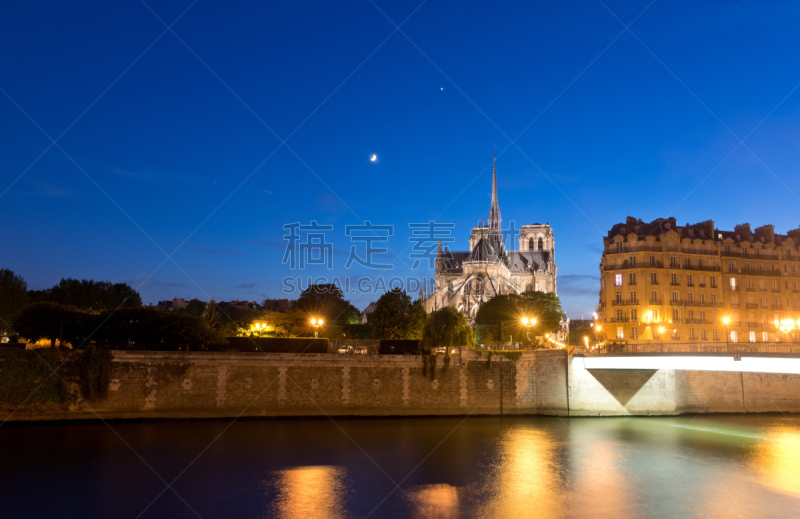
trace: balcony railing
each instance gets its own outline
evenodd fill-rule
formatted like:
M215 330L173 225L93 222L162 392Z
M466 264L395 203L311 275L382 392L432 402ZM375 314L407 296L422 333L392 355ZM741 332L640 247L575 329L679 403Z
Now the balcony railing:
M746 308L749 309L758 309L759 307L760 306L756 303L746 303Z
M640 300L636 299L625 299L621 300L613 300L612 302L612 306L621 306L634 305L638 305L640 304Z
M688 265L684 265L680 267L685 270L709 271L716 272L720 271L720 266L708 266Z
M774 310L783 310L784 305L780 304L774 304L770 307Z

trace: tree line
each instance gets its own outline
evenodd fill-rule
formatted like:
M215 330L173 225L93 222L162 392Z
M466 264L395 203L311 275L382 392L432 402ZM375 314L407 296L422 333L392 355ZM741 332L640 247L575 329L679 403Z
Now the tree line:
M31 341L46 340L78 346L91 343L112 348L161 349L191 349L223 345L229 336L311 337L316 332L329 339L362 338L419 340L422 348L473 345L477 340L492 343L524 338L529 330L519 321L522 316L536 317L537 323L532 335L557 332L563 313L557 295L538 292L496 296L480 306L475 319L475 327L470 327L460 312L450 306L427 314L419 300L415 301L404 291L394 289L381 295L367 322L362 324L360 312L347 300L339 287L332 284L312 285L305 289L287 312L245 310L223 303L190 299L185 308L163 313L143 306L140 295L128 284L66 278L48 290L29 291L23 278L7 269L0 269L0 330L3 335L17 334ZM322 319L324 324L315 329L310 319Z

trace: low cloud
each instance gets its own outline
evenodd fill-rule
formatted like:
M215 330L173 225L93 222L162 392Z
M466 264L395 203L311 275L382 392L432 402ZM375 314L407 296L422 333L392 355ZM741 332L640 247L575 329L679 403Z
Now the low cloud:
M599 275L572 274L570 275L561 275L557 277L559 295L570 296L585 296L594 292L599 292Z

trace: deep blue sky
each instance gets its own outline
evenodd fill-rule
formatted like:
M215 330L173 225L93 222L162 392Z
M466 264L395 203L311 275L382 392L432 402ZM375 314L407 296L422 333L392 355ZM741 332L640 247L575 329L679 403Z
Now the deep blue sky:
M396 226L388 247L403 260L383 276L430 275L429 270L408 271L408 222L454 222L457 250L467 248L468 230L489 212L492 148L497 144L499 197L504 223L550 222L555 232L559 293L568 316L590 315L596 305L602 235L628 215L649 219L674 215L681 224L713 218L722 229L748 220L753 226L772 222L780 233L800 225L800 130L800 67L800 7L794 2L654 2L622 36L623 25L632 22L650 2L591 1L498 3L429 0L403 25L404 37L371 2L196 2L172 28L191 50L169 31L153 43L166 27L141 2L6 2L0 24L0 115L0 181L3 247L0 265L20 273L32 288L47 288L66 276L127 282L139 289L145 303L173 297L259 300L280 296L284 276L377 276L379 271L344 268L350 244L343 227L364 220ZM285 223L313 221L333 225L334 270L293 271L283 264ZM420 2L374 0L398 25ZM146 4L169 25L191 2L151 2ZM57 142L70 158L54 146L13 183L51 143L14 103L54 139L106 91ZM360 309L379 295L351 296ZM265 124L284 139L308 118L283 146ZM732 132L742 139L769 115L741 147ZM170 261L163 260L186 239Z

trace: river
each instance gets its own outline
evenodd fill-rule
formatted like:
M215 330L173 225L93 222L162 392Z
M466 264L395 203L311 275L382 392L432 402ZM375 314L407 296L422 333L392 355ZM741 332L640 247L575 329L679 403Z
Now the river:
M518 417L311 419L215 421L133 422L104 424L6 425L0 427L0 492L3 517L302 518L427 517L431 518L596 517L800 517L800 416L752 415L642 418L584 418Z

